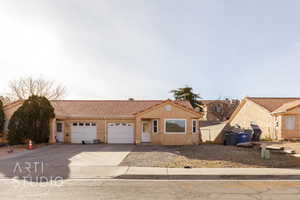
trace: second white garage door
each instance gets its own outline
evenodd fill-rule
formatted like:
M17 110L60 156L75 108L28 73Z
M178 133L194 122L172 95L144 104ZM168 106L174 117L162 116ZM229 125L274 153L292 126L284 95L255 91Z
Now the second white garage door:
M108 123L108 143L114 144L112 143L119 144L130 144L134 143L134 127L132 123Z
M96 123L90 122L76 122L72 124L71 135L71 143L82 143L82 141L88 142L91 143L95 140L97 139L97 132Z

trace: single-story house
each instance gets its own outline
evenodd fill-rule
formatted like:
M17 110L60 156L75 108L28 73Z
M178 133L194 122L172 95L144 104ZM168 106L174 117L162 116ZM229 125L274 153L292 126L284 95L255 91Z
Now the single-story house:
M229 121L229 125L233 126L238 125L241 127L246 129L251 128L251 124L257 126L262 130L262 138L267 138L281 140L296 140L300 139L300 98L273 98L251 97L245 97L241 103L231 117Z
M96 140L106 143L130 143L134 144L147 143L162 145L188 145L199 144L201 141L201 136L198 125L198 120L202 115L193 109L189 102L185 101L159 100L70 100L53 100L51 103L55 110L56 117L51 122L51 128L50 143L60 142L67 143L82 143L82 141L90 142ZM7 132L7 125L10 118L17 109L22 105L22 100L3 107L6 118L6 125L5 132Z

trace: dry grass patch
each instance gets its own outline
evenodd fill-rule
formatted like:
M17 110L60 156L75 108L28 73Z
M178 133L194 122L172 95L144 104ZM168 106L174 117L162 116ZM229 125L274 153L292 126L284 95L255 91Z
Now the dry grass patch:
M260 150L253 148L248 149L244 148L239 148L234 146L212 145L201 145L197 146L138 146L125 158L121 164L123 166L152 167L158 167L181 168L185 166L190 166L194 168L258 168L262 167L273 168L277 168L300 167L300 159L295 157L283 154L272 153L271 160L262 160L260 157Z

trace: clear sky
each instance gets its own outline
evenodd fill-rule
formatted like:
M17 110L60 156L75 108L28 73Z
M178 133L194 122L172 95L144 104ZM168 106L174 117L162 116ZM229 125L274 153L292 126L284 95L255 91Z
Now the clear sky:
M191 86L207 100L221 97L266 96L300 96L300 0L294 0L176 0L34 0L19 1L15 0L0 0L0 94L7 92L8 81L23 76L43 77L64 84L68 90L67 99L126 99L130 97L138 99L162 99L171 98L169 90L187 85Z

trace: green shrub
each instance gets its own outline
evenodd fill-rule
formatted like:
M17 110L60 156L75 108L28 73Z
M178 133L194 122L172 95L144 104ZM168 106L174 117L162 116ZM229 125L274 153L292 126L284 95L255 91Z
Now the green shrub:
M26 140L30 139L35 143L43 143L48 142L50 133L50 128L49 124L51 119L55 117L54 110L49 101L45 97L41 97L33 95L29 99L25 101L21 107L14 113L9 123L9 132L7 137L9 144L13 145L22 143Z

